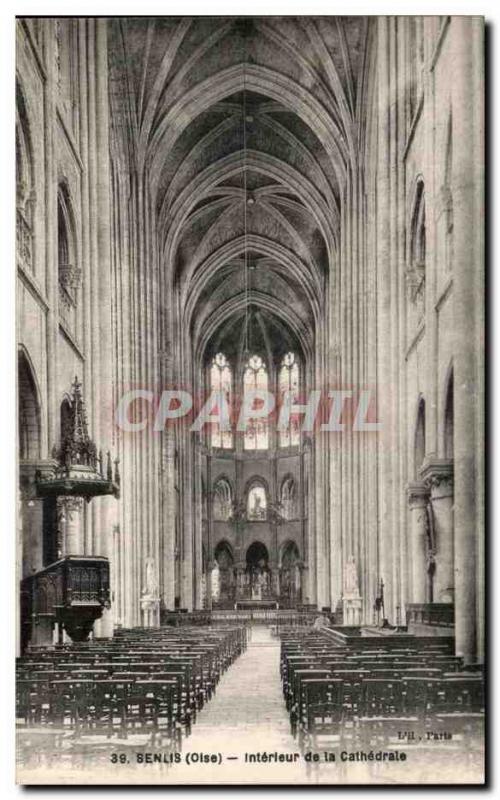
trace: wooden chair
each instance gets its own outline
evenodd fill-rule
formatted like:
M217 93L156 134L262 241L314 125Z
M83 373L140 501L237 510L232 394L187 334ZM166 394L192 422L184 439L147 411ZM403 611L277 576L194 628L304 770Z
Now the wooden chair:
M339 749L344 746L343 727L343 680L328 678L303 679L302 686L303 695L300 704L298 724L298 738L300 750L312 750L317 751L326 746L328 750Z
M404 709L403 686L400 679L366 679L363 683L362 711L357 721L357 736L359 747L370 749L376 747L394 745L398 744L400 732L419 729L419 717L414 714L406 714Z

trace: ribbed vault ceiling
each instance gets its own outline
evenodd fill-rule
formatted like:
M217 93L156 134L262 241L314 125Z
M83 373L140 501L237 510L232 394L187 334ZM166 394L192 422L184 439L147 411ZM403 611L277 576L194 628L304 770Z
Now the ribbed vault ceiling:
M115 147L148 183L156 220L161 258L171 286L178 287L184 321L192 331L195 348L237 347L236 341L248 303L255 337L267 335L310 351L325 297L325 279L337 253L342 192L347 173L356 162L367 33L367 18L126 18L110 20L110 91ZM250 268L245 281L245 247Z

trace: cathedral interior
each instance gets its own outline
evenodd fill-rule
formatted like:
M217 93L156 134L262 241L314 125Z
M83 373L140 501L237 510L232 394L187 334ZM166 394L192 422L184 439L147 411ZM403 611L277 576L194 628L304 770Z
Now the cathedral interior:
M453 654L476 666L484 660L484 359L482 22L471 17L204 17L24 18L17 21L16 103L19 462L19 652L55 643L107 640L132 629L159 629L175 617L214 619L241 612L324 614L332 625L398 631L453 640ZM142 392L133 419L145 421L154 405L146 398L173 387L199 398L214 390L236 400L249 388L305 398L315 391L371 392L380 430L356 430L346 413L335 430L303 432L298 414L281 430L263 415L242 431L236 426L143 425L132 433L116 424L115 411L125 392Z

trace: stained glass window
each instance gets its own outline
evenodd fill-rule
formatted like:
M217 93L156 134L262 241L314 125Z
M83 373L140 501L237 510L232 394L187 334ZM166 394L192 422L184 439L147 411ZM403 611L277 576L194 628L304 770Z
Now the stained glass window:
M262 390L267 392L268 388L268 375L266 365L260 356L256 355L252 355L248 360L244 370L243 383L244 393L255 390ZM269 445L269 439L268 422L267 418L249 419L244 434L244 450L260 450L267 449Z
M297 402L299 390L299 369L296 357L294 353L290 352L285 354L282 360L279 375L279 383L280 403L285 400L291 404ZM279 430L279 442L281 447L297 446L300 442L300 420L298 416L291 415L288 426L283 430Z
M249 490L247 501L247 518L250 520L265 520L267 517L267 501L266 492L264 486L256 484Z
M219 352L214 358L210 370L210 384L211 394L225 395L229 410L231 407L232 385L232 375L229 363L225 355ZM221 430L219 423L211 423L211 446L228 449L233 447L233 435L231 430Z
M213 519L216 521L228 521L232 515L232 495L231 488L227 480L222 478L215 484L213 495Z

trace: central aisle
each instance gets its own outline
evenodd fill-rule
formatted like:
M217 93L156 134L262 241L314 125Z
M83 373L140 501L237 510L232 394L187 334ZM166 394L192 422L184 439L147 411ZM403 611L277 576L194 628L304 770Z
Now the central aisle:
M192 764L188 767L184 764L174 766L169 772L169 782L189 778L190 782L216 782L307 783L306 766L300 757L293 763L245 763L245 754L269 753L298 754L297 744L290 732L289 720L284 703L279 672L280 641L271 638L270 629L265 627L254 627L246 651L221 678L216 694L199 714L191 736L184 742L183 755L190 753L222 754L222 764Z

